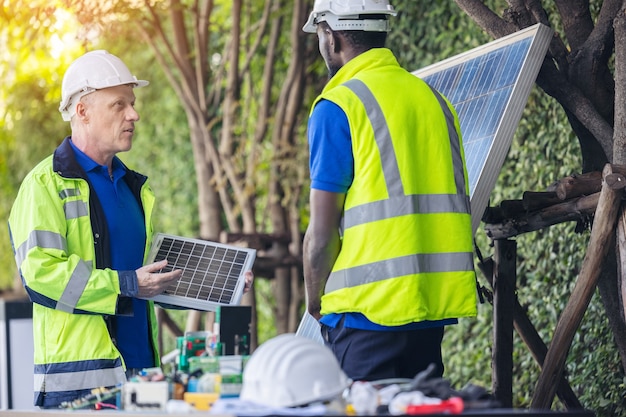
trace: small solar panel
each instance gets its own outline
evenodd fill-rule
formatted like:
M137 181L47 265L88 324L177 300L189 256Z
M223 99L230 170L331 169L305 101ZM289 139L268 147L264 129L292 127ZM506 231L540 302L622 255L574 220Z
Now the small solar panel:
M297 335L303 336L316 341L320 343L325 343L321 335L320 326L319 322L311 315L306 310L300 322L296 332Z
M207 241L159 233L154 237L148 258L147 263L155 262L167 259L169 264L159 272L167 272L178 269L183 271L181 277L162 294L151 298L154 301L198 310L215 311L219 305L236 305L240 303L245 283L245 272L251 270L257 253L254 249L244 248Z
M459 117L469 181L473 233L477 229L509 148L529 95L547 51L553 32L546 25L538 24L414 72L412 73L421 78L448 98L455 108ZM296 333L322 342L318 321L305 312Z

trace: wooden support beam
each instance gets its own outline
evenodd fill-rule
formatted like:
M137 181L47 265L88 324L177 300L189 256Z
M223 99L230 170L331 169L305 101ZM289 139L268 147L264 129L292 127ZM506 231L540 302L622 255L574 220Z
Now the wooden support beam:
M524 209L528 212L539 210L552 205L562 203L562 200L558 197L554 191L538 192L527 191L523 193L522 200Z
M512 240L496 240L495 245L495 264L493 280L494 295L493 300L494 307L493 311L494 329L493 336L494 340L492 357L492 390L497 401L505 408L512 408L513 404L512 384L513 366L513 308L516 297L515 293L516 285L516 242Z
M559 199L564 200L584 195L588 195L596 193L601 190L602 182L602 173L597 171L589 172L588 173L571 175L562 179L557 183L555 192Z
M565 201L519 217L509 218L499 223L493 224L485 223L483 226L488 237L494 240L505 239L525 233L542 229L552 225L562 223L568 221L576 221L594 214L600 194L600 192L589 196L580 197Z
M553 401L558 381L564 370L566 358L574 336L581 322L595 289L604 259L610 246L610 239L614 238L617 216L620 204L621 193L611 188L604 180L603 182L592 228L589 245L577 281L567 304L559 319L538 380L531 404L531 409L550 409ZM611 165L607 164L603 171L603 179L613 173Z

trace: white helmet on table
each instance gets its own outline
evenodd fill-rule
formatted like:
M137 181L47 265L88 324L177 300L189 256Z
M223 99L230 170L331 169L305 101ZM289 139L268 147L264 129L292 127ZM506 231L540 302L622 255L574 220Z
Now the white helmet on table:
M292 407L305 405L316 402L329 401L338 398L349 385L350 380L341 369L333 353L327 347L320 343L304 337L289 333L277 336L260 345L253 353L244 369L242 387L240 399L271 407Z
M397 13L394 8L390 5L388 0L316 0L313 9L306 23L303 27L303 32L315 33L318 23L324 21L329 25L332 30L339 31L359 30L360 31L389 32L390 28L389 23L387 19L368 19L366 15L378 15L395 16Z
M75 113L76 105L81 97L96 90L132 83L134 87L142 87L148 85L148 81L137 79L129 70L122 60L104 50L96 50L87 53L76 59L69 67L65 73L62 84L62 98L59 109L65 121L69 121Z

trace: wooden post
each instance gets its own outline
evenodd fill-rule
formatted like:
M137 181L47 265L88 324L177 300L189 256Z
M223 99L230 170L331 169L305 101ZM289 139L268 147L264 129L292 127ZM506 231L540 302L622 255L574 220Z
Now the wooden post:
M513 309L516 298L515 292L516 284L516 242L512 240L495 240L495 263L493 283L494 292L493 305L494 335L492 366L492 388L495 397L504 408L511 408L513 404L512 382L513 362Z
M567 355L575 333L579 326L593 294L602 268L602 263L610 246L610 239L614 238L616 221L620 202L621 191L615 191L604 180L592 228L590 240L580 273L568 302L559 319L538 380L531 404L531 409L550 409L553 401L557 385L563 371ZM603 170L603 179L612 174L612 167L608 163Z
M613 163L626 164L626 59L626 4L622 2L622 6L614 21L615 51L615 100L613 150ZM618 276L619 280L618 284L621 295L622 304L620 313L622 318L626 317L626 212L623 208L618 224L619 252ZM622 354L622 365L626 369L626 360Z
M618 289L621 295L621 316L626 318L626 207L622 207L619 215L617 225L618 259ZM622 365L626 370L626 362L623 361Z
M541 368L543 364L548 349L517 298L515 296L514 315L514 327L515 329L529 349L533 357ZM577 410L584 408L573 391L564 375L562 375L557 389L556 394L564 405L569 410ZM489 283L493 291L494 263L493 259L490 257L485 259L478 265L485 278Z

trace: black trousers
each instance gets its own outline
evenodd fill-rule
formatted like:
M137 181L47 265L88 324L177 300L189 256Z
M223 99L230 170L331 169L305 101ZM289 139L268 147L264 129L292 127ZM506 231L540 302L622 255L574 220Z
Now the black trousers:
M442 377L444 369L441 350L444 327L438 327L406 331L370 331L343 327L343 319L335 328L322 325L322 332L326 345L333 351L346 375L354 381L371 381L392 378L413 378L420 372L424 370L433 362L436 366L436 370L431 377Z

